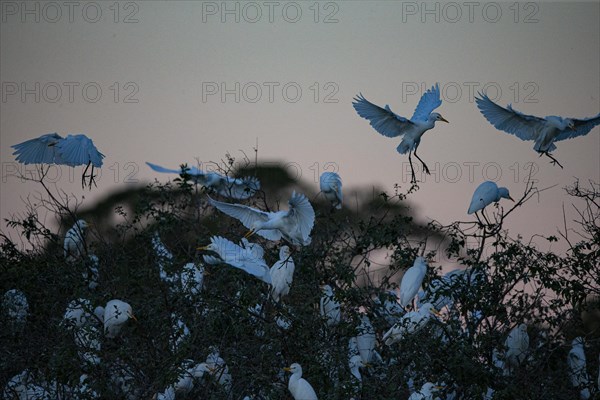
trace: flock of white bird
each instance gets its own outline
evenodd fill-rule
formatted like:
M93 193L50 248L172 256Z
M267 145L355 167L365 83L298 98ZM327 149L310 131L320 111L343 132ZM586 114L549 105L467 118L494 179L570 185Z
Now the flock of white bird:
M242 204L233 204L208 197L208 203L217 210L239 221L248 231L238 244L222 236L213 236L208 244L197 249L204 252L203 259L207 265L227 265L243 271L267 285L269 295L274 302L281 304L292 288L295 266L292 256L300 247L310 245L316 215L306 195L294 192L289 200L287 210L274 212L265 211ZM453 271L432 282L425 290L420 290L429 268L426 259L418 256L402 277L398 297L394 291L382 307L390 327L381 337L386 346L392 346L422 329L433 320L443 325L442 309L451 305L452 299L435 292L440 288L461 279L469 279L471 284L486 281L479 274L468 270ZM476 103L484 117L497 128L525 140L534 140L534 150L558 163L551 153L556 147L554 142L587 134L592 128L600 123L600 114L594 118L580 119L553 117L539 118L497 105L481 93ZM119 299L111 300L103 307L94 308L88 299L77 299L68 304L63 320L65 328L71 331L82 362L88 364L102 363L101 348L104 340L112 340L121 334L123 326L135 318L131 305ZM359 115L368 120L376 131L387 137L403 137L397 152L408 155L412 167L412 154L422 163L425 173L430 172L417 153L422 135L434 127L436 121L449 122L433 110L441 105L439 86L435 85L423 95L411 119L404 118L392 112L389 106L379 107L359 95L352 104ZM76 165L86 165L81 182L93 183L93 167L101 167L103 156L85 135L70 135L65 139L53 132L13 146L17 160L23 163ZM233 378L217 348L212 348L206 361L199 363L186 359L179 368L181 372L176 381L154 398L171 400L192 390L195 383L207 374L213 375L227 392L231 390ZM235 178L194 168L169 169L147 162L155 172L184 174L213 194L235 200L247 200L260 190L260 182L255 177ZM156 233L152 241L160 277L172 292L184 296L191 301L201 295L205 272L205 266L190 262L177 273L169 272L174 258ZM80 219L67 231L64 241L64 258L71 264L84 261L85 268L82 275L91 290L98 286L99 258L89 252L85 234L88 224ZM360 370L382 360L376 349L377 335L367 315L362 315L357 335L349 339L349 370L359 383L363 379ZM512 329L495 355L495 364L509 375L527 359L529 344L526 324L521 324ZM52 383L43 385L30 379L30 373L26 370L11 379L3 391L7 397L53 399ZM581 389L581 399L588 399L591 395L582 338L576 338L568 357L569 374L573 386ZM475 190L467 212L490 223L484 211L487 206L504 198L512 200L507 189L486 180ZM25 294L15 289L5 293L2 306L11 322L10 329L18 331L27 323L28 305ZM297 362L283 369L291 373L287 386L295 400L317 400L316 390L303 376L303 369ZM342 319L341 306L331 285L323 285L319 309L325 324L330 327L338 325ZM320 176L320 191L335 210L343 207L342 180L336 172L326 172ZM442 382L427 382L418 390L412 389L410 400L439 398L437 393L444 389L447 399L453 398L452 390ZM270 267L264 259L264 251L260 244L248 241L255 234L269 241L284 241L288 245L281 245L277 262ZM172 313L173 333L170 344L175 350L191 333L179 315ZM78 387L70 391L72 398L102 398L89 388L89 377L83 374ZM128 399L136 398L136 392L125 372L114 376L114 383ZM289 321L280 320L277 324L287 330ZM494 391L490 388L483 398L491 398ZM128 367L124 365L115 370L127 371ZM259 304L252 312L262 312ZM416 182L413 168L412 179Z

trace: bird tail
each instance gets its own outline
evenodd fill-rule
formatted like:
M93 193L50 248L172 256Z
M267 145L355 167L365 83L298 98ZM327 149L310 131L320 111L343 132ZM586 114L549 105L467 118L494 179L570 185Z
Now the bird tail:
M412 146L412 145L407 142L406 138L404 139L403 139L401 143L398 145L397 150L400 154L405 154L411 150Z

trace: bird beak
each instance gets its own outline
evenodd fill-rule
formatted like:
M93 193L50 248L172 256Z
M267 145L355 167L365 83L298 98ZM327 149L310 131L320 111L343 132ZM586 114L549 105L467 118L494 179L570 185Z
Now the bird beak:
M289 372L291 371L291 368L289 367L284 367L283 370Z
M364 367L367 368L371 368L372 366L373 365L366 363L368 364L364 364Z
M246 239L253 235L255 232L255 230L254 229L250 229L244 236L245 239L246 237Z
M513 198L509 196L508 199L514 202L516 201L513 199Z
M200 251L204 251L208 250L208 245L205 246L197 247L197 250Z
M430 313L438 317L441 317L441 313L437 310L433 308L431 310L430 308Z
M130 314L129 317L135 321L138 322L138 319L132 314Z
M433 388L437 390L445 389L444 388L444 386L434 386Z
M444 118L440 115L440 121L442 121L448 123L450 122Z

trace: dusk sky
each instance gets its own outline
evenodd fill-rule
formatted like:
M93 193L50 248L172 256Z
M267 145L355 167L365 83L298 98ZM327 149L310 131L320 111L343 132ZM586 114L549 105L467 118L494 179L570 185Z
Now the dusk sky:
M591 117L600 113L600 2L394 2L390 1L276 2L163 2L69 2L7 1L1 3L0 54L1 95L0 156L2 167L0 218L25 210L21 199L40 188L35 182L22 182L15 173L27 171L15 161L10 146L45 133L86 133L106 156L98 184L91 192L80 189L81 168L62 167L52 179L64 191L85 197L84 206L122 186L174 177L153 172L144 164L147 160L170 168L197 159L204 163L221 160L227 152L236 157L252 154L257 140L259 161L282 161L290 164L301 178L318 186L315 175L333 166L343 179L345 188L378 186L393 192L394 183L409 187L408 157L395 152L400 139L382 137L354 112L351 99L359 93L380 106L387 104L398 114L410 118L423 91L439 81L444 102L438 110L451 124L439 123L423 136L418 152L432 170L411 198L421 222L435 219L444 222L471 219L465 214L475 187L488 178L509 189L514 198L522 196L530 164L539 188L554 186L509 216L507 227L513 235L555 234L563 224L563 203L570 222L577 215L563 189L576 179L600 182L600 130L598 126L586 136L558 143L554 155L564 166L563 170L537 155L530 143L491 127L476 108L473 97L479 89L504 106L509 103L523 113L540 116Z

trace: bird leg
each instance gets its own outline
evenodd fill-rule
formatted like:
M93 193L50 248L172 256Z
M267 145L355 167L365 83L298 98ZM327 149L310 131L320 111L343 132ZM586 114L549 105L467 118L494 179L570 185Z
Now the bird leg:
M411 152L409 152L409 160L411 171L411 184L415 184L417 183L415 174L414 169L412 162L411 156Z
M414 153L418 160L422 163L424 172L429 175L430 175L430 172L427 166L424 162L417 154L417 148L415 147Z
M481 213L482 215L486 222L487 222L488 226L492 226L493 224L490 223L483 209L482 208Z
M544 152L539 156L544 155L545 155L551 159L551 164L556 165L557 165L562 169L564 169L562 165L558 162L559 161L552 156L552 155L547 152Z
M93 183L97 188L97 185L94 178L95 178L94 171L94 165L90 162L89 161L82 175L82 188L86 188L86 184L85 180L88 176L90 178L88 183L87 184L90 190L91 190L92 186ZM85 175L90 167L91 165L91 170L89 175Z

